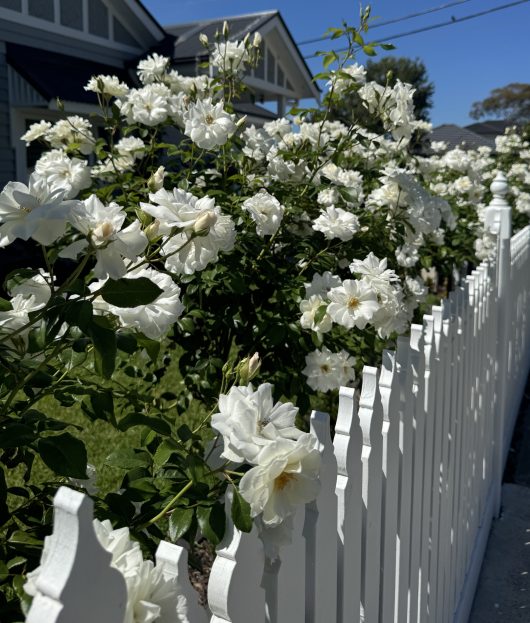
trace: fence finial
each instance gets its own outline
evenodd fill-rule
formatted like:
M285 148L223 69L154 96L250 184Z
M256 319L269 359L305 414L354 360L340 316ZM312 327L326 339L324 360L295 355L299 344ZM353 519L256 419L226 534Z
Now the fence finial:
M506 176L500 171L498 171L495 178L491 184L490 189L493 195L493 199L492 204L496 201L500 200L504 203L509 188Z
M504 174L499 171L490 186L493 197L485 212L485 223L488 228L504 239L511 237L511 207L506 199L509 189L509 185Z

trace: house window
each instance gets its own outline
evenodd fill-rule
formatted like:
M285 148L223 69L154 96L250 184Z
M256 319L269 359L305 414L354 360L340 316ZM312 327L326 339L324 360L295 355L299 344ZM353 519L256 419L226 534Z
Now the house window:
M53 22L55 20L54 11L54 4L53 0L28 0L28 11L29 15L38 18Z
M82 0L61 0L60 7L60 21L63 26L79 30L83 30L83 21Z
M0 0L0 7L9 9L15 11L21 12L21 0Z
M102 37L107 38L109 37L109 33L108 10L101 0L89 0L88 7L89 33Z
M275 71L276 61L274 56L270 50L267 50L267 81L273 84L275 83Z

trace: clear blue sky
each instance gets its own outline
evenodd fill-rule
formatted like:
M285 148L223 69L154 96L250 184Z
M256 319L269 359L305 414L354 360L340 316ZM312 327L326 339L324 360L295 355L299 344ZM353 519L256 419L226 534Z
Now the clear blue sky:
M421 59L426 65L430 79L435 83L434 107L431 114L433 124L452 123L463 125L473 122L468 115L472 103L487 96L491 89L513 82L530 82L530 2L443 28L402 38L395 41L397 48L393 54ZM279 9L296 42L322 35L328 26L340 26L343 19L354 25L357 21L359 2L352 0L143 0L145 6L162 25L274 9ZM511 0L468 0L462 4L424 16L377 28L371 33L374 38L391 42L393 35L482 11L504 4ZM372 0L372 14L385 21L446 4L452 0ZM302 52L306 55L323 48L325 43L301 46ZM320 59L311 59L309 64L314 73L320 70ZM360 62L367 60L360 55Z

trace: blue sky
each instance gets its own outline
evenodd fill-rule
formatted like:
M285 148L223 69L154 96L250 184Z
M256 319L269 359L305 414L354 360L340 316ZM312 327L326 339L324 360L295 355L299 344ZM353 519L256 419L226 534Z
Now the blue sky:
M434 124L453 123L463 125L473 122L468 115L472 103L487 96L492 89L513 82L530 82L530 2L443 28L395 40L397 48L392 54L422 59L436 88L431 119ZM354 26L357 22L359 3L354 0L144 0L144 5L162 25L274 9L279 9L296 42L322 35L328 26L339 26L344 18ZM378 28L371 33L380 40L392 41L392 35L457 18L507 3L511 0L467 0L461 4L429 15ZM452 0L372 0L372 14L385 21L449 3ZM305 56L326 44L313 44L300 47ZM312 59L308 61L313 72L320 71L320 59ZM365 62L362 54L358 61Z

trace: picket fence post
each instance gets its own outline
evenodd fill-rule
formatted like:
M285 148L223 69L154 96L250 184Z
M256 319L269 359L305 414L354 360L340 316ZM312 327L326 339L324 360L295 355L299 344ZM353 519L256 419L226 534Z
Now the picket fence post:
M353 388L341 387L339 391L339 403L333 443L337 466L337 477L335 490L337 497L337 540L338 558L337 623L351 623L359 620L361 607L362 543L362 469L361 458L363 443L363 434L360 426L358 398Z
M507 387L509 330L511 298L510 293L511 287L511 233L512 227L511 208L506 199L508 191L508 183L503 173L498 172L490 187L493 197L486 211L486 224L498 235L497 262L497 340L496 363L496 402L495 440L496 446L494 475L495 481L494 508L495 516L499 516L501 504L502 478L507 450L505 439L507 426L511 425L506 421L511 414L507 413L508 397Z
M54 497L54 526L52 535L46 539L41 562L41 569L36 582L37 590L25 623L95 623L115 623L124 620L127 602L127 590L124 578L119 571L110 566L111 554L100 545L93 528L93 502L87 495L61 486Z

